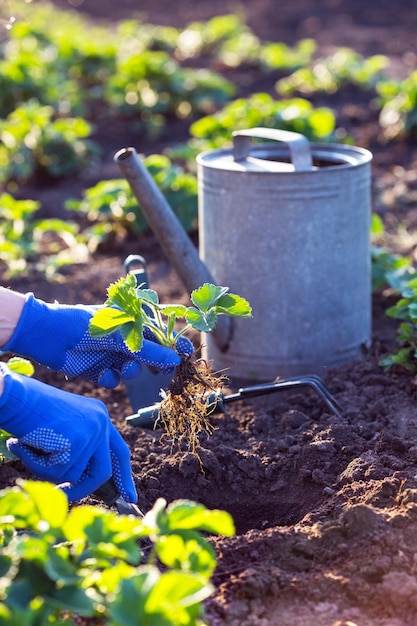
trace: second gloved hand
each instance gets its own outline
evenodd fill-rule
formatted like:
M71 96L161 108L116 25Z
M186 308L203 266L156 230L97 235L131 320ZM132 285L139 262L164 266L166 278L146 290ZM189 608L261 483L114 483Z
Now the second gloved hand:
M126 444L111 422L107 409L101 401L76 395L10 371L4 364L0 364L0 373L4 380L4 388L0 400L0 427L14 436L6 442L9 449L37 478L57 484L69 483L65 490L70 500L78 500L93 492L112 476L119 492L128 502L137 502L137 496L130 469L130 453Z
M146 331L142 349L136 353L131 353L125 345L120 333L116 332L104 338L91 337L88 328L93 312L91 308L81 305L48 304L28 294L21 316L12 337L2 349L30 358L56 371L62 372L69 377L81 376L107 388L115 388L119 383L121 378L133 378L140 373L140 362L145 363L165 372L173 370L180 363L180 357L175 351L160 345L150 331ZM188 339L180 337L178 351L184 354L192 354L193 350L192 344Z

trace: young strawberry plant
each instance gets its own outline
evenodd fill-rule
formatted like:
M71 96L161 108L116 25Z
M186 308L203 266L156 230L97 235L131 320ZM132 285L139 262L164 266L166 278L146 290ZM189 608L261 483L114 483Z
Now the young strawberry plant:
M234 532L233 520L228 513L218 510L208 510L202 505L186 500L178 500L168 504L160 498L143 519L122 515L94 506L77 506L70 510L65 494L53 484L20 480L18 486L0 491L0 622L3 626L66 625L83 623L129 626L140 624L151 626L201 626L205 623L203 602L214 590L210 580L217 564L215 550L202 533L232 536ZM150 552L140 549L140 541L148 539Z
M251 308L248 302L240 296L229 293L229 288L206 283L191 293L192 306L188 307L180 304L160 304L158 295L154 290L137 287L134 275L129 274L108 287L108 297L104 307L96 311L90 323L90 332L92 336L103 337L119 329L128 348L135 353L142 348L144 328L150 329L160 344L178 351L178 340L192 329L207 333L213 331L216 326L218 316L223 314L236 317L251 317ZM163 397L159 410L159 415L168 435L179 442L185 438L191 451L195 451L200 431L210 432L210 426L207 420L207 394L217 390L224 377L212 372L210 366L194 355L182 355L181 362L167 391L163 391ZM179 319L186 322L180 331L175 330Z

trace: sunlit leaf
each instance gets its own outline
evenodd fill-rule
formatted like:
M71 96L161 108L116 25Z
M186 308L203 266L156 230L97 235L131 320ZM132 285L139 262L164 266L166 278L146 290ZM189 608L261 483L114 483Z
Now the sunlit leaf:
M202 286L195 290L191 294L191 298L196 307L197 307L204 313L210 310L214 306L215 306L220 297L227 293L229 287L224 287L218 286L208 283L204 283Z

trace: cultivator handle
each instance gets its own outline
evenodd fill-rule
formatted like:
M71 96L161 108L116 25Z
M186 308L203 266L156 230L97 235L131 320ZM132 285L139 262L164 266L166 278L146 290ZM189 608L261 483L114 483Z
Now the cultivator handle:
M94 495L104 502L104 504L110 508L114 505L117 509L118 513L127 515L132 514L138 517L144 517L143 512L135 504L128 502L122 497L118 491L113 479L110 478L94 492Z

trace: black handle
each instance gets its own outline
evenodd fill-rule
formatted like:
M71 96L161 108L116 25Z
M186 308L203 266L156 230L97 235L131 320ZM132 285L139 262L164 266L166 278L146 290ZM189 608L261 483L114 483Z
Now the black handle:
M110 478L97 489L94 493L94 495L104 502L105 505L109 507L113 506L120 495L112 478Z

